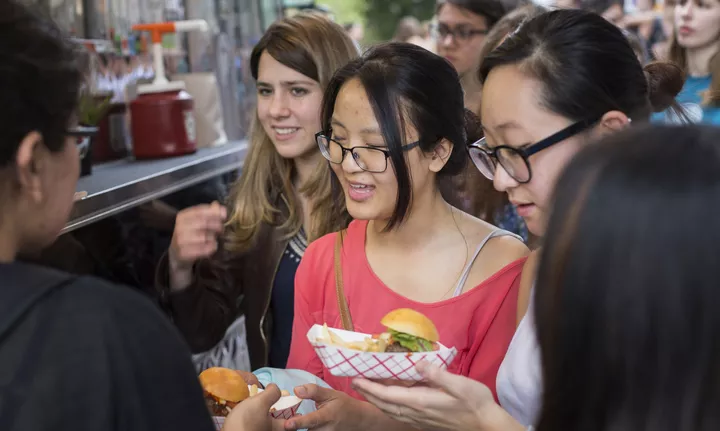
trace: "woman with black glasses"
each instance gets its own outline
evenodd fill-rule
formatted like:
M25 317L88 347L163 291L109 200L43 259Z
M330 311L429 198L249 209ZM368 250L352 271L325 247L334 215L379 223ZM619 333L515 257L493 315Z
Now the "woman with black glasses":
M336 185L344 191L348 211L354 220L345 232L324 236L309 246L297 272L295 288L295 316L288 368L304 369L324 379L334 390L308 385L295 391L300 397L315 400L320 410L290 421L287 429L404 430L402 423L393 421L352 391L350 378L333 377L323 366L305 335L313 324L327 323L331 328L353 327L358 332L381 333L381 318L395 308L413 308L435 321L443 344L456 347L459 353L450 370L494 386L496 373L514 331L517 287L527 248L513 235L451 207L438 190L439 177L458 174L466 165L466 118L462 91L455 69L439 57L412 44L393 43L376 47L338 71L326 89L321 120L323 132L317 135L318 146L334 171ZM349 313L343 313L336 292L335 269L339 269ZM341 250L337 268L334 259L336 245Z
M485 137L469 147L472 161L485 176L493 181L496 189L505 192L534 235L543 238L551 205L551 194L558 177L572 157L582 148L601 136L615 132L633 124L647 122L651 113L661 111L672 104L683 83L682 72L677 66L664 63L650 64L643 69L628 41L620 30L598 15L577 10L557 10L542 14L529 20L484 59L479 78L483 83L482 118ZM383 392L384 388L361 382L362 393L393 416L418 425L443 429L509 430L534 424L541 399L542 386L533 312L528 309L535 277L535 264L538 253L533 252L523 270L518 312L518 327L498 374L497 393L503 412L494 402L487 389L474 382L460 382L469 386L463 390L472 401L456 399L454 403L448 402L449 392L436 391L432 403L421 410L413 409L413 398L422 395L400 394L395 398ZM447 409L448 404L459 410L474 406L468 414ZM422 394L426 401L430 395Z

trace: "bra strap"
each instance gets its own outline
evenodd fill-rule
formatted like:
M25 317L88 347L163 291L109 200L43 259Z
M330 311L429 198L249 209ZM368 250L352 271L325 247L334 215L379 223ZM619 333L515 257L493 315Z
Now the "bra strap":
M475 251L473 256L464 269L452 296L452 297L456 297L460 295L466 282L473 265L479 254L483 248L487 243L491 239L496 237L507 236L512 236L521 240L520 237L510 232L500 229L496 229L483 239Z

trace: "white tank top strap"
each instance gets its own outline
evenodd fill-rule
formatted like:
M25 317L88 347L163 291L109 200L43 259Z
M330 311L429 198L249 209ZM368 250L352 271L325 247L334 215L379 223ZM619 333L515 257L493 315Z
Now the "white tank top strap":
M503 236L512 236L522 241L522 238L515 234L502 229L495 229L481 241L471 258L464 269L452 296L452 297L456 297L460 295L466 282L472 267L474 263L481 251L490 239Z

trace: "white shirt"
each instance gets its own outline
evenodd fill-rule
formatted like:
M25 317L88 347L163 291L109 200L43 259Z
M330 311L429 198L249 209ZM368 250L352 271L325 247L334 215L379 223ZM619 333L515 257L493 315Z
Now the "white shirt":
M540 408L542 391L542 378L539 346L537 340L532 296L534 292L533 288L527 313L521 321L514 335L504 359L499 369L496 381L497 394L501 405L510 415L524 426L535 425Z

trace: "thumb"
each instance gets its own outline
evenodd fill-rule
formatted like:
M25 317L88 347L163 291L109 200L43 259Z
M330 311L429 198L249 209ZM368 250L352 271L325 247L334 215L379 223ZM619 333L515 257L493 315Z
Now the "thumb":
M324 388L314 384L306 384L295 388L295 392L296 396L302 399L308 399L316 402L317 403L322 403L331 399L333 396L334 390Z
M420 373L426 380L429 385L437 388L442 389L454 397L462 399L466 397L468 393L472 388L467 384L471 381L465 377L453 374L428 363L418 364L417 368Z
M281 396L281 392L277 385L271 384L262 392L254 396L250 400L257 404L258 411L261 408L266 411L269 411L272 406L279 400Z
M222 218L224 222L227 218L227 209L217 201L213 201L211 205L211 210L212 208L214 212L215 210Z

